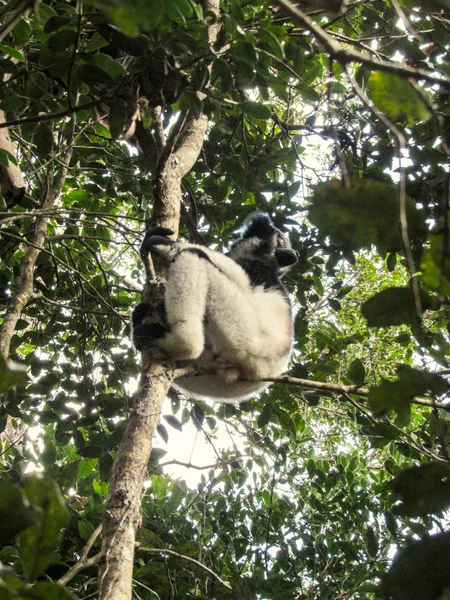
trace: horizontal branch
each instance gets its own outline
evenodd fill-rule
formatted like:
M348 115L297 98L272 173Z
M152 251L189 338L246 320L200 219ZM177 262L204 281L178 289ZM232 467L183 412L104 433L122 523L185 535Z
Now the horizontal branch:
M80 111L97 106L106 102L110 98L107 97L72 107L62 111L51 113L43 114L11 120L0 124L0 129L30 123L40 123L58 119L75 114Z
M301 387L307 389L343 394L357 395L364 398L369 396L369 389L356 385L351 385L337 384L292 377L288 375L282 375L282 376L270 378L265 378L261 381L266 381L272 383L281 383ZM414 398L409 401L414 404L440 409L450 413L450 406L427 398ZM174 379L185 377L202 375L212 372L208 371L200 371L193 366L189 366L181 369L176 369L174 373Z
M171 550L163 549L151 549L143 547L137 544L135 549L144 552L148 554L155 554L153 555L161 554L178 558L184 561L192 563L206 572L211 576L218 582L228 590L232 590L231 585L227 582L223 581L216 573L197 560L192 558L185 555L180 554Z
M219 460L218 462L207 465L196 465L190 462L188 463L184 462L174 459L158 464L158 469L172 465L180 466L197 470L208 470L221 468L226 465L230 465L242 462L247 455L241 455L229 460Z
M307 388L308 389L314 389L320 391L328 391L343 394L355 394L366 398L369 394L369 389L354 385L349 385L337 384L322 382L283 375L278 377L270 378L265 378L264 381L276 383L283 383Z
M355 394L364 397L368 397L369 393L369 390L356 385L351 386L347 385L327 383L292 377L286 375L275 378L268 378L263 380L266 381L281 383L303 387L309 389L314 389L320 391L328 391L343 394ZM420 398L414 398L409 401L414 404L441 409L447 412L450 412L450 406L430 399Z
M12 213L9 211L0 211L0 220L1 224L28 218L34 218L37 216L46 216L50 217L54 216L58 216L62 213L77 213L90 216L101 217L108 218L120 222L123 220L130 220L142 223L145 223L145 219L123 214L114 214L94 211L90 211L77 207L55 207L48 209L40 209L19 213Z

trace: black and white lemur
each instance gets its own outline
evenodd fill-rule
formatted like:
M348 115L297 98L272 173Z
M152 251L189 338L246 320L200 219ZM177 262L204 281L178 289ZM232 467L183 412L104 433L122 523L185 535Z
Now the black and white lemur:
M141 249L141 255L144 261L149 252L161 255L167 262L167 279L164 300L166 326L151 324L151 308L143 302L137 306L132 317L134 344L139 351L150 345L155 345L164 350L174 362L189 361L206 374L175 379L174 388L195 397L210 398L219 402L236 402L268 386L261 379L278 376L286 367L292 351L293 333L291 306L286 288L281 282L281 277L298 258L297 252L292 249L288 239L276 227L266 213L255 213L245 221L240 238L232 247L228 255L206 249L202 246L173 241L166 237L173 232L164 228L155 227L147 231Z

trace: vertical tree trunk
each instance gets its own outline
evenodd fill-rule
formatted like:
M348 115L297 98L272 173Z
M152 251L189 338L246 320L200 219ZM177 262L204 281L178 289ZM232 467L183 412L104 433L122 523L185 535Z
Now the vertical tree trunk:
M142 489L152 448L153 435L159 422L162 404L172 382L172 365L165 362L163 354L152 351L142 355L141 377L135 401L114 466L103 522L102 559L99 572L99 600L131 600L135 533L139 520L139 512ZM207 129L208 120L205 115L193 116L189 114L180 114L178 124L180 128L176 147L165 146L158 164L154 180L154 191L155 201L152 214L152 224L170 228L177 232L179 227L182 178L190 171L199 156ZM219 14L219 0L205 1L205 9ZM208 37L211 44L215 42L219 26L215 23L209 27ZM144 299L149 290L149 281L144 292Z

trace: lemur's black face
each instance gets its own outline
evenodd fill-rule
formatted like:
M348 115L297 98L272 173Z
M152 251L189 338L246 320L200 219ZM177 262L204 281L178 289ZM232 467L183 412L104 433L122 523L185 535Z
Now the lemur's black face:
M298 253L292 249L289 239L285 236L279 230L275 230L273 235L274 253L275 257L280 268L283 269L292 265L298 260Z
M298 260L298 253L292 249L289 238L276 228L268 215L263 213L256 213L249 217L243 229L240 239L232 246L229 256L242 266L250 261L260 264L263 262L270 271L271 268L275 276L283 275L288 269L292 265ZM248 271L248 266L243 268Z
M278 230L275 235L276 237L276 243L275 256L280 268L285 268L290 266L297 262L298 258L298 253L292 249L289 240Z

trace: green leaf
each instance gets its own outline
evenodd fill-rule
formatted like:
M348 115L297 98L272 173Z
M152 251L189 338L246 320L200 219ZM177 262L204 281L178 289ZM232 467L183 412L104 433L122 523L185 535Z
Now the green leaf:
M25 600L77 600L77 597L69 590L66 587L54 582L46 581L41 581L36 583L32 586L21 592L21 596Z
M195 403L192 408L191 413L191 417L193 421L196 428L200 430L204 422L205 418L205 414L200 404L196 403Z
M393 381L383 380L381 384L375 386L370 389L368 399L369 405L375 416L379 416L393 412L397 413L399 420L399 424L406 425L409 421L411 410L410 403L413 396L409 389L405 389L404 385L398 381Z
M450 562L450 531L414 542L408 547L399 551L394 560L391 567L382 580L380 590L383 598L399 600L447 600L447 596L443 593L450 588L450 570L448 566Z
M360 359L354 359L351 363L348 369L347 374L348 379L356 385L363 385L365 380L365 371L364 366Z
M125 72L125 70L121 63L111 58L109 55L101 53L96 53L94 57L96 64L102 71L107 73L112 79L116 79L121 77Z
M381 110L391 119L395 121L415 121L426 120L430 118L431 114L428 108L417 90L406 78L384 72L376 71L370 76L367 87L367 93L376 106ZM424 89L420 93L425 94Z
M397 370L398 379L395 381L383 380L380 385L372 387L369 392L369 404L375 415L382 415L392 411L396 412L399 416L401 423L404 424L409 420L410 410L410 404L414 397L422 396L429 392L433 395L441 395L447 392L448 388L448 383L439 375L413 368L407 365L400 365Z
M123 99L119 98L111 104L109 115L109 123L110 131L112 139L118 139L120 136L128 119L128 107L126 102Z
M263 410L261 412L258 417L258 428L262 428L268 424L272 416L273 412L273 408L272 404L268 402L264 406Z
M21 600L21 597L17 595L17 590L21 590L24 585L24 581L19 577L15 574L12 568L2 565L0 567L0 600L14 600L18 599Z
M175 21L184 22L186 17L190 17L192 14L192 7L188 0L170 0L166 6L166 13L169 18Z
M33 141L36 147L36 152L40 159L45 159L49 157L53 147L54 141L52 128L50 127L48 123L39 123L34 133L33 137Z
M0 165L7 167L11 164L16 165L17 165L17 161L15 157L8 151L1 148L0 149Z
M440 463L432 463L413 467L405 470L392 480L389 486L394 494L400 497L401 504L394 506L394 512L399 515L410 517L417 517L444 511L450 504L450 466Z
M87 44L86 48L86 52L94 52L97 50L109 45L109 43L100 33L96 32L95 32Z
M222 58L217 58L213 63L211 77L213 81L220 79L221 83L221 87L222 91L228 91L232 86L232 76L231 69L228 63Z
M261 120L268 120L271 116L271 109L263 104L257 102L251 101L245 101L240 103L240 106L244 114L250 117Z
M51 7L45 4L41 3L39 6L38 15L39 23L45 26L45 24L49 18L56 15L56 14L55 10Z
M49 479L42 479L36 476L31 476L25 482L24 487L27 498L31 503L37 505L42 511L37 522L21 533L19 537L19 553L24 575L29 582L44 572L54 559L54 554L59 545L63 528L67 526L70 520L69 514L58 487L54 481Z
M232 55L238 58L251 64L251 65L255 65L257 61L257 55L254 46L250 43L246 41L239 41L234 43L231 50Z
M404 287L394 286L380 291L362 304L361 308L361 312L366 319L369 327L386 327L404 324L414 324L416 317L416 309L412 292L409 287ZM432 307L432 301L425 293L421 292L420 295L422 309L426 310Z
M44 33L48 34L53 33L63 28L69 28L73 29L76 24L73 18L69 16L65 15L54 15L47 19L43 29Z
M258 30L258 37L260 41L258 45L264 46L276 57L282 60L284 57L284 52L279 40L277 36L269 30L261 27Z
M6 359L0 354L0 393L8 391L10 387L20 383L24 383L27 379L26 372L28 370L24 366Z
M167 451L159 448L152 448L152 449L149 462L152 464L157 464L167 453Z
M428 238L428 244L429 248L425 251L422 257L421 264L422 276L424 281L431 289L444 295L450 295L450 255L449 253L450 245L444 224L439 232L430 234Z
M27 80L25 88L25 92L28 97L35 99L41 98L47 91L48 84L47 83L47 78L45 74L37 71L30 73L30 74Z
M102 456L104 452L103 448L97 445L89 445L78 449L78 454L84 458L98 458Z
M199 63L195 68L191 78L191 83L195 90L202 90L208 85L210 76L209 69L203 63Z
M101 477L104 481L108 481L110 477L112 470L114 460L112 456L109 452L106 452L101 455L99 459L99 469Z
M168 443L169 439L168 431L164 425L160 423L157 428L157 431L158 433L166 444Z
M174 416L172 415L168 415L164 417L167 422L171 426L179 431L182 431L182 426L181 422Z
M297 83L295 88L306 102L315 103L319 101L321 97L319 93L312 87L306 84L302 83Z
M113 3L108 0L94 0L93 4L104 12L111 20L113 24L121 30L124 34L135 38L142 30L152 30L156 29L165 16L167 4L165 0L119 0ZM180 15L180 10L192 10L190 6L186 7L187 0L178 0L173 11L176 20Z
M111 75L104 69L94 64L85 63L78 66L74 71L74 75L80 83L84 83L89 86L96 86L100 84L111 85L112 79ZM116 101L120 103L124 101L119 97Z
M236 77L237 83L239 88L245 88L253 83L255 79L255 71L253 66L249 62L235 58L234 57L234 62L236 69Z
M72 47L75 43L77 39L77 32L70 29L65 29L67 30L62 30L55 33L49 38L48 43L49 51L57 53L66 51Z
M203 103L200 99L197 94L192 92L186 91L181 96L179 100L179 105L180 109L192 111L192 112L197 119L202 111L203 107Z
M13 541L14 537L36 521L38 512L37 507L31 505L28 501L22 489L18 486L6 481L0 481L0 544L4 545Z
M414 368L408 365L399 365L397 369L397 375L405 387L409 389L410 393L415 396L419 396L429 392L434 396L439 396L445 394L449 388L449 384L446 379L439 375L431 372Z
M0 52L1 52L7 55L20 62L25 62L25 57L23 53L15 48L13 48L9 46L4 44L0 44Z
M18 46L22 46L28 43L30 39L31 31L31 26L25 19L21 19L13 29L12 32L14 39L14 43Z
M1 100L0 105L1 110L6 111L4 112L15 111L21 109L26 103L26 99L16 96L6 96Z
M309 211L309 219L319 230L322 236L329 236L335 245L354 250L368 248L373 244L382 252L401 250L403 246L399 223L399 213L396 186L373 180L352 180L350 187L343 187L340 181L336 180L316 186ZM406 197L406 209L408 225L408 232L410 239L422 238L427 229L424 216L410 199Z

